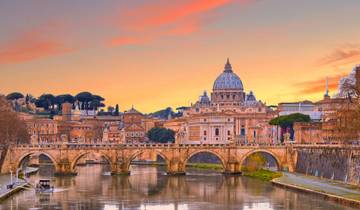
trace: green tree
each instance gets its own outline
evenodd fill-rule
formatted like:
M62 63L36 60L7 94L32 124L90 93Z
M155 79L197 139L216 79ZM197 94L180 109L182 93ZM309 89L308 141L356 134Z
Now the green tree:
M147 132L147 135L150 141L161 143L174 142L175 140L175 133L173 130L160 127L155 127L151 129Z
M55 104L56 104L59 111L61 110L61 107L63 103L67 102L73 104L74 102L74 97L72 95L68 94L61 94L63 95L59 95L55 97Z
M286 115L277 117L271 120L270 120L269 124L272 125L277 125L283 128L285 128L291 126L296 122L310 122L311 120L309 115L305 115L300 113L293 113L295 114Z
M78 93L75 97L75 98L79 103L80 101L80 108L83 110L88 110L90 105L90 103L93 99L93 95L89 92L82 92Z
M56 101L55 100L55 96L51 94L42 94L39 98L35 103L37 107L41 107L43 108L47 111L51 110L50 109L54 110L54 106Z
M295 114L286 115L277 117L271 120L270 120L269 124L272 125L276 125L281 127L282 134L288 130L290 131L290 137L292 140L294 135L293 124L296 122L310 122L311 120L310 116L299 113L293 113ZM281 136L281 140L283 141L283 136Z
M22 98L24 98L24 95L18 92L14 92L9 94L6 96L7 101L8 100L16 100Z
M120 105L116 104L115 109L115 114L114 112L115 116L119 116L119 106Z

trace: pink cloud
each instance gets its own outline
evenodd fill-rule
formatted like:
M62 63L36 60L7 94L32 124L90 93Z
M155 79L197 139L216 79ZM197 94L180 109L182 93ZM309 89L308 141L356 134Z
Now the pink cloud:
M60 39L56 36L50 36L54 29L60 25L52 23L50 24L44 25L30 30L23 33L4 43L0 44L0 64L11 64L24 62L42 58L45 57L63 54L71 52L75 50L74 48L67 47L62 39Z
M337 89L338 88L339 80L343 77L347 75L345 74L341 74L330 77L320 78L318 79L306 81L295 84L295 86L300 88L297 94L312 94L325 92L326 80L327 78L328 80L328 86L330 91L333 91Z
M325 56L318 61L319 66L320 65L342 65L352 63L359 60L360 58L360 45L353 44L350 44L343 46L336 49L331 53L330 54Z
M203 27L211 22L203 16L210 16L214 14L210 13L217 9L236 2L243 6L253 2L253 0L191 0L178 0L168 1L160 0L160 1L131 9L127 8L126 12L122 10L116 18L116 26L126 34L130 34L134 37L133 44L145 43L152 41L165 36L186 36L194 33L200 31ZM125 38L122 34L121 36L113 38L110 42L110 46L122 45L125 43L123 42L117 42L113 40L121 40ZM126 42L126 44L132 44L131 42Z

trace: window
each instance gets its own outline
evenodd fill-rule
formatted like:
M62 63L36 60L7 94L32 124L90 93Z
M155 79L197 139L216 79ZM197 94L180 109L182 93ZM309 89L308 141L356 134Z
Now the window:
M219 136L219 128L216 128L215 131L215 136Z
M206 141L206 137L202 138L205 140L203 141Z
M203 133L205 137L207 134L206 130L205 129Z
M245 136L245 129L246 128L242 127L240 133L241 136Z
M205 123L207 121L205 117L203 120Z
M231 131L229 130L228 129L227 135L231 135Z
M253 135L255 139L256 137L256 131L254 129Z

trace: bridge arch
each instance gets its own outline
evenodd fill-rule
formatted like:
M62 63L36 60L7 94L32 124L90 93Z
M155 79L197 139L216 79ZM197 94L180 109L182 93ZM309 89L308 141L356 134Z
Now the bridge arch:
M28 152L19 157L18 159L15 166L17 167L15 168L20 168L22 164L25 159L26 158L32 155L44 155L49 158L52 162L54 165L56 169L58 165L58 163L54 157L50 154L45 152L40 151L36 151L34 152Z
M186 166L191 157L192 157L198 154L203 153L208 153L213 155L217 157L220 161L222 165L223 169L224 172L226 168L226 161L224 157L220 154L219 153L212 150L206 149L199 149L201 150L196 150L188 154L183 161L183 164L184 170Z
M240 163L240 167L242 167L246 159L253 154L258 153L265 153L271 156L275 160L277 167L278 170L281 170L281 162L280 158L276 154L269 150L265 149L255 149L253 150L252 150L245 154L241 159Z
M112 164L112 162L110 157L106 154L102 152L96 151L86 151L79 153L71 162L71 169L74 170L75 170L77 163L79 160L81 158L87 155L92 154L98 154L105 158L111 166Z
M127 170L130 170L130 166L132 161L137 157L144 153L146 151L142 150L137 150L139 151L134 152L126 162L127 165L126 166ZM155 150L155 153L165 160L166 167L167 166L169 165L169 161L170 161L168 157L162 152L158 150Z

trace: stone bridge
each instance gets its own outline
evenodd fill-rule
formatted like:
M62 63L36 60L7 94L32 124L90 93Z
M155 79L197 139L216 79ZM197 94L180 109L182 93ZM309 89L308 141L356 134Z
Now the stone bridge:
M222 164L224 173L231 174L236 174L241 173L241 167L245 159L250 155L254 153L261 152L271 155L276 161L279 171L285 168L291 172L295 170L297 157L297 153L293 146L285 145L218 145L214 144L208 145L204 144L200 145L174 144L81 144L46 144L44 145L21 145L10 147L4 159L4 162L1 168L1 173L7 173L14 171L21 166L24 159L31 155L38 155L42 154L51 159L55 167L55 173L58 175L67 175L76 174L76 166L79 159L84 156L90 154L99 154L105 158L110 164L112 174L130 174L130 163L137 157L146 152L154 152L165 160L166 164L166 169L168 174L185 174L186 165L189 159L196 154L205 152L210 153L218 157Z

